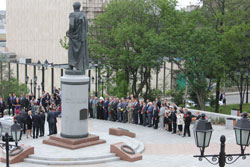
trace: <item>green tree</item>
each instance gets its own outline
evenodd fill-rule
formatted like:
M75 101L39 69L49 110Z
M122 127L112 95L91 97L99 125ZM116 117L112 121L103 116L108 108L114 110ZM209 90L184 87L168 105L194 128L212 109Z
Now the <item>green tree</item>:
M207 21L207 26L208 26L215 29L218 33L217 35L223 38L223 34L231 29L232 26L241 24L243 22L249 22L250 14L250 4L248 0L216 0L218 1L211 0L207 0L203 2L202 12L205 17L206 17ZM224 83L226 78L225 77L228 77L226 69L225 65L226 66L224 58L224 50L221 50L221 45L219 45L219 40L218 42L217 49L218 51L216 59L218 66L214 66L213 71L213 76L215 77L216 87L216 102L215 112L219 112L219 98L221 82L224 77L224 81ZM228 63L227 66L228 68Z
M191 12L183 12L183 20L182 25L179 29L176 39L177 44L175 54L173 54L172 60L177 64L181 72L184 73L187 79L189 87L197 96L198 103L201 109L205 109L205 103L208 97L213 81L213 77L211 73L211 69L215 66L216 62L215 60L217 55L216 45L218 39L217 32L213 28L206 26L206 19L199 10L195 10Z
M242 111L242 107L244 100L244 96L246 89L246 83L245 79L248 71L250 71L250 54L249 50L250 46L250 24L247 24L243 23L241 24L232 26L230 30L224 33L223 38L223 39L220 44L221 50L224 54L224 60L226 64L227 70L227 74L237 86L238 90L240 94L240 111Z
M123 84L124 86L129 85L131 88L131 92L137 97L140 95L145 87L145 92L144 97L146 97L150 90L149 83L150 74L151 70L155 69L161 65L163 57L169 52L170 44L169 38L165 38L167 33L171 33L175 31L175 25L177 21L178 11L175 10L176 2L169 0L154 0L150 1L138 0L112 0L105 9L103 14L97 16L90 27L89 40L89 52L92 58L96 60L101 59L104 64L110 67L110 71L123 71L125 75L123 79L127 84Z

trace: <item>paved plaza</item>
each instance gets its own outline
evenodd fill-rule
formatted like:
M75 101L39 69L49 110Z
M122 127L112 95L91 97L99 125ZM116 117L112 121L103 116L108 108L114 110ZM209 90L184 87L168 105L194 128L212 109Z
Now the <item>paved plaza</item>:
M206 160L200 161L192 155L199 154L199 150L195 146L193 137L181 137L175 134L172 134L166 131L154 129L137 125L106 121L103 120L89 119L89 133L99 135L101 139L105 139L107 143L77 150L70 150L42 144L42 140L47 138L48 130L46 130L46 136L38 139L35 139L23 137L21 143L29 144L35 147L35 155L45 157L69 158L90 156L93 155L109 154L109 144L120 141L133 143L133 140L126 137L121 137L108 135L109 129L111 127L118 128L116 127L124 128L136 133L136 140L144 144L143 160L134 162L128 162L120 160L98 164L84 165L74 165L74 167L82 166L105 167L156 167L160 166L177 167L208 167L213 165L209 164ZM234 131L226 129L224 126L213 125L214 130L209 148L205 149L205 154L215 154L219 153L219 138L223 133L226 137L226 153L240 153L240 147L235 144L235 140ZM250 156L245 160L240 159L230 166L237 167L247 167L250 163ZM24 162L18 164L10 165L14 167L38 167L49 166L47 165L41 165ZM60 132L60 117L58 120L58 129ZM246 153L250 153L250 148L246 148ZM50 165L53 166L63 166L61 165ZM0 166L5 166L2 162ZM66 167L70 165L62 165Z

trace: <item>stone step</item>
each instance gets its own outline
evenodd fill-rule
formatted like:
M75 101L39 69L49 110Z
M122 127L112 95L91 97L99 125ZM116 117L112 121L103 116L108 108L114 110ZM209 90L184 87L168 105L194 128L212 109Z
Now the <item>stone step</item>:
M114 161L120 160L120 158L118 157L108 157L110 158L105 158L92 160L88 160L74 161L53 161L39 160L28 158L24 159L24 162L32 163L36 164L51 165L76 165L93 164L109 162Z
M50 138L50 140L54 140L68 144L75 145L82 143L88 142L92 141L99 140L99 136L94 135L90 134L89 136L85 138L73 139L68 138L64 138L57 134L58 135L54 135L50 136L49 140Z
M29 155L29 157L27 158L37 160L52 161L76 161L91 160L105 159L108 158L116 157L114 153L110 153L108 154L99 155L93 156L84 157L72 158L60 158L56 157L58 158L54 157L45 157L34 155Z
M60 147L75 150L73 149L83 148L88 146L92 146L94 145L106 143L106 141L101 139L99 140L91 141L75 145L73 145L69 144L54 140L49 139L47 140L43 140L43 144L47 144L49 145L56 146Z

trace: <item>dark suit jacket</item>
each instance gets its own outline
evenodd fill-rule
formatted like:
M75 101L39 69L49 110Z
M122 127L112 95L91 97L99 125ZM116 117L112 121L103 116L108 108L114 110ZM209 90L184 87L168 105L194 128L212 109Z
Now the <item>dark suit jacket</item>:
M24 117L23 118L23 123L27 123L28 113L26 111L22 110L20 113L20 116Z
M176 113L178 112L174 111L171 113L171 118L172 122L175 122L175 124L177 120Z
M22 124L23 126L23 117L21 115L17 115L15 118L16 121L18 121L16 122L20 124L22 128L23 128Z
M185 119L185 125L189 126L192 120L191 121L191 117L188 113Z
M3 100L2 103L0 101L0 112L4 112L5 108L6 110L5 102Z
M49 111L47 116L47 120L49 124L52 123L50 124L55 124L56 122L56 115L53 111Z
M12 97L8 97L7 100L7 105L11 107L13 102L12 99Z
M42 126L45 124L45 116L44 112L40 112L39 117L40 117L40 121L42 122L40 122Z
M40 126L41 123L40 118L38 114L34 114L33 117L32 121L33 125L33 126L37 127L41 127Z

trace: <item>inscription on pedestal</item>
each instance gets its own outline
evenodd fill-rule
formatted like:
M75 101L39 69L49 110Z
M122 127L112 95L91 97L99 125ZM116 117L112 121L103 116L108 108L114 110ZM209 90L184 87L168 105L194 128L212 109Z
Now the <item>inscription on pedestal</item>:
M87 115L88 112L87 109L81 109L80 112L80 120L86 120L87 118L88 113Z

